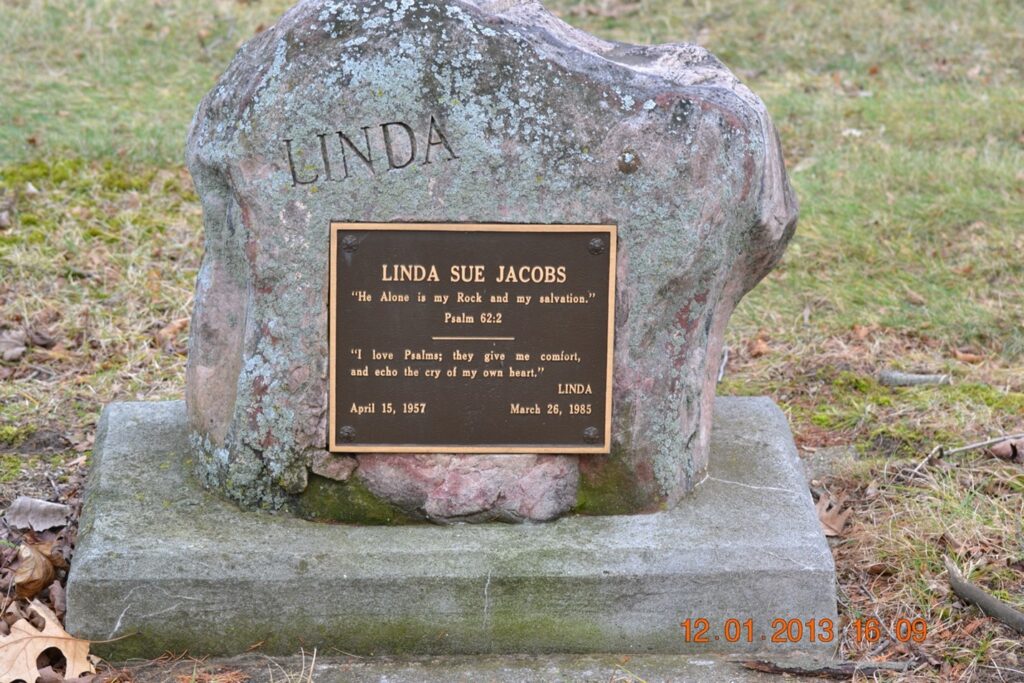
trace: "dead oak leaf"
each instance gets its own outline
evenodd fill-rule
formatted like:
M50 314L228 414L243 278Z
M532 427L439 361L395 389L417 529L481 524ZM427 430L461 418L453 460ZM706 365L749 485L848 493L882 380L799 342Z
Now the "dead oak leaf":
M822 492L815 506L824 534L830 537L841 536L852 513L852 509L843 509L844 497L839 497L832 499L828 493Z
M956 360L966 363L973 364L977 364L984 361L984 356L967 350L954 349L953 354Z
M747 349L748 353L751 358L757 358L766 355L771 351L768 343L763 337L758 337L748 342Z
M22 544L18 551L18 564L14 572L13 582L16 594L19 598L32 599L53 582L55 575L55 569L53 564L50 560L41 550L30 544Z
M993 456L1002 459L1017 463L1024 462L1024 438L1012 439L998 443L990 447L990 451Z
M10 526L20 529L30 528L36 531L44 531L51 528L64 526L71 511L67 505L47 501L26 496L19 496L10 506L5 514L5 519Z
M65 677L71 679L95 672L89 653L89 642L72 637L61 626L55 614L41 602L33 599L29 608L43 619L43 628L38 628L23 617L11 624L10 633L0 638L0 683L11 683L16 680L36 681L41 675L36 665L40 655L47 649L56 648L66 657Z
M25 331L20 329L7 330L0 331L0 359L7 361L17 361L24 355L27 349L27 340Z

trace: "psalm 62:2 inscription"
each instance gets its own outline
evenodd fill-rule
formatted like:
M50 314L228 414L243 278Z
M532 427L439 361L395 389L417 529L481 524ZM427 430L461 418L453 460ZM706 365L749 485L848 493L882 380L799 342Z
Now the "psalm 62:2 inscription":
M614 316L616 227L609 225L412 224L331 223L330 368L330 450L339 452L558 453L607 453L610 446L611 380Z

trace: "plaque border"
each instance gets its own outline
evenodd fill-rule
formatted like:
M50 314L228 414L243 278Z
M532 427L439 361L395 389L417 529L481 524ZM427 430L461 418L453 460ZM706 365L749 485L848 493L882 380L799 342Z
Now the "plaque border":
M330 237L328 303L329 311L328 332L329 360L328 383L328 451L339 453L375 453L412 454L435 453L470 454L529 454L533 453L564 454L610 454L614 379L613 372L616 291L618 225L614 224L539 224L430 222L391 223L338 221L331 221L329 225ZM488 446L398 444L376 445L336 442L336 345L333 338L337 323L337 303L334 297L337 284L337 235L343 230L474 232L524 232L541 233L606 232L609 237L609 258L605 419L602 442L593 446L562 446L518 444Z

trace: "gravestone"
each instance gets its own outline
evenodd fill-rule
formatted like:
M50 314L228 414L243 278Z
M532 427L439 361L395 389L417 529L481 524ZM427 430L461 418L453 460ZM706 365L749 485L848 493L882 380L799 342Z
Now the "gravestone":
M385 1L301 3L242 49L198 109L189 137L187 159L204 206L206 243L192 326L186 394L198 476L208 486L249 508L292 508L312 517L364 521L366 508L437 520L550 519L574 509L593 514L633 513L675 506L706 473L713 396L726 323L738 300L778 261L798 215L773 128L762 102L704 49L689 45L646 47L608 43L572 29L536 3ZM476 317L476 324L434 325L432 335L500 335L480 315L500 315L536 330L575 313L573 304L547 306L548 322L538 319L538 306L515 305L517 294L586 295L585 278L600 295L599 268L573 261L565 283L498 283L499 268L553 264L546 242L521 238L466 247L460 261L443 257L468 235L380 246L398 260L379 266L436 266L444 281L397 282L365 277L342 292L329 292L331 223L358 224L346 235L361 240L359 225L466 224L616 226L614 349L607 385L611 388L610 433L596 420L603 453L578 456L564 440L543 451L520 448L495 459L406 446L400 454L329 454L329 301L334 293L349 302L359 289L378 318L388 307L407 320L423 308ZM408 339L381 340L386 353L425 352L443 361L391 362L394 368L485 370L484 353L508 352L505 370L555 372L557 363L538 361L537 351L560 352L560 346L514 342L435 342L407 324ZM447 414L438 399L420 419L468 436L461 446L499 446L498 429L544 432L543 420L487 410ZM567 413L570 404L539 383L511 402ZM451 281L450 268L479 265L485 253L493 256L483 283ZM464 397L502 390L517 379L476 378ZM458 383L421 379L389 394L411 400L428 382L450 393ZM455 297L512 295L513 303L460 305ZM382 304L381 296L427 294L429 303ZM413 425L394 422L382 439L402 444ZM566 343L569 355L598 330L582 329ZM365 358L360 368L374 373L390 362ZM571 403L603 408L604 396ZM474 361L456 363L453 354L476 354ZM584 361L604 363L595 347ZM453 302L435 306L433 297L448 295ZM587 385L587 374L565 383ZM496 433L489 442L476 429Z
M424 654L646 652L674 654L771 650L829 652L834 642L802 627L789 639L786 624L835 624L834 566L810 500L785 418L768 398L715 399L725 326L737 303L778 261L797 220L776 134L762 103L707 51L691 45L637 46L605 42L569 27L535 2L411 0L306 1L243 47L195 114L186 155L204 209L205 253L197 283L184 402L111 404L102 415L68 595L68 627L75 635L104 640L108 656L154 656L168 650L230 655L260 641L269 653L324 646L355 653Z

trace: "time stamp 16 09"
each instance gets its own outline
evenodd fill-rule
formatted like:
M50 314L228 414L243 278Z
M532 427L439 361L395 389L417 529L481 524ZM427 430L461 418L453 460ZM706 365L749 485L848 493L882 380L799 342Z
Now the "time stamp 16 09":
M684 642L700 644L724 641L730 643L746 642L787 643L812 642L833 642L837 636L837 627L834 621L828 618L815 619L779 618L771 620L768 631L763 631L756 626L753 619L727 618L718 623L705 618L694 618L680 621ZM903 618L895 620L887 629L878 618L852 619L848 625L853 629L853 638L858 642L873 643L879 641L884 636L892 637L901 642L923 643L927 637L928 625L923 618Z

